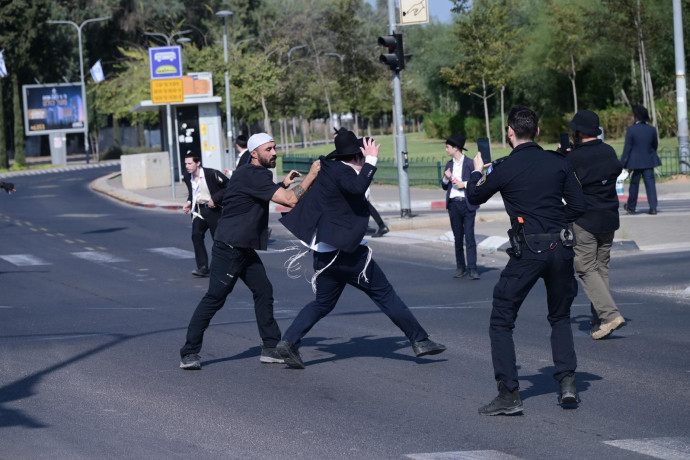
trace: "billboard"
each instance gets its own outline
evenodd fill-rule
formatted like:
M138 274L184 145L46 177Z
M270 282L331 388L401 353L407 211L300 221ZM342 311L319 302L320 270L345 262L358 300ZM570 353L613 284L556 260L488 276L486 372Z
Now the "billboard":
M81 84L77 83L69 83L67 84L23 85L24 119L25 132L27 136L34 135L43 135L60 132L66 133L83 132L85 125L84 103L82 99Z

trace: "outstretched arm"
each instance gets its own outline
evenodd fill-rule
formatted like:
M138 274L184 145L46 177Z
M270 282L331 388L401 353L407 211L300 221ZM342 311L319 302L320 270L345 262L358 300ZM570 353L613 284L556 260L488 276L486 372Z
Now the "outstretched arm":
M302 182L289 190L280 187L274 194L271 200L276 203L292 208L298 203L305 193L311 186L317 176L321 166L320 160L316 160L310 168L309 172ZM294 183L294 177L290 179L290 183ZM292 171L288 176L288 177L292 175Z

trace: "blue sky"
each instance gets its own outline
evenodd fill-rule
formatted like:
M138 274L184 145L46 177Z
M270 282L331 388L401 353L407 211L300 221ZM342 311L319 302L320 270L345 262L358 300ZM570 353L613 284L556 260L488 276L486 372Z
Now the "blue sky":
M448 23L452 22L452 18L451 9L453 6L453 2L450 0L428 0L430 16L433 18L437 18L440 22ZM375 6L376 2L375 0L367 0L367 2ZM398 3L396 0L396 6Z

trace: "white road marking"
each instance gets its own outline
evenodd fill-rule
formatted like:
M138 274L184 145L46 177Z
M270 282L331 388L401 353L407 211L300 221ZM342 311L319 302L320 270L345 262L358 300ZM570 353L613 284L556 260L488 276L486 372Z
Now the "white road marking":
M15 255L0 255L0 258L4 259L4 260L17 266L30 266L49 265L53 265L45 260L33 256L28 254L17 254Z
M495 450L477 450L475 451L438 452L434 453L409 454L405 457L415 460L518 460L521 458Z
M74 213L72 214L64 214L56 216L56 217L67 218L90 218L88 219L95 218L101 218L106 217L109 215L107 214L84 214Z
M685 460L690 458L690 438L686 437L665 437L661 438L631 439L622 440L604 441L605 444L642 454L661 459L670 460Z
M126 262L127 260L111 254L104 252L93 251L89 252L76 252L71 254L82 259L98 263L105 263Z
M194 252L192 251L177 248L173 247L163 247L161 248L154 248L146 249L150 252L162 255L169 258L178 259L191 259L195 258Z

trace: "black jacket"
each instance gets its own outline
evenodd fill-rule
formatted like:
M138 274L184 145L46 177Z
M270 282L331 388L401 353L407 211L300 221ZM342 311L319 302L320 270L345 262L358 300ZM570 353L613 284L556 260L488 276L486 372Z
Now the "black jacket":
M543 150L539 145L533 142L527 142L517 146L505 160L493 167L493 171L485 176L478 172L473 172L467 186L466 195L469 202L475 204L485 203L495 193L500 192L511 221L511 225L515 225L519 216L524 219L524 229L526 234L548 233L558 233L585 212L586 206L583 191L566 159L558 153Z
M614 149L598 139L580 145L567 155L567 160L575 172L582 186L587 206L587 211L574 222L590 233L600 233L613 232L619 228L619 201L616 189L616 179L623 169Z
M639 169L651 169L661 165L661 162L657 154L656 150L658 146L658 138L656 128L640 121L627 129L624 147L621 158L621 162L624 168L632 170Z
M377 168L365 162L359 174L351 167L338 160L330 160L320 157L321 168L317 177L303 199L289 212L284 215L280 220L287 229L303 242L310 243L315 231L317 236L316 242L324 242L346 252L354 252L358 247L366 232L370 214L365 194Z
M214 204L220 208L222 201L225 187L227 186L228 178L221 172L212 168L207 168L203 168L205 181L211 195ZM189 173L185 172L183 178L183 180L187 187L188 193L188 201L192 202L193 194L191 184L191 177Z

